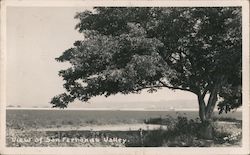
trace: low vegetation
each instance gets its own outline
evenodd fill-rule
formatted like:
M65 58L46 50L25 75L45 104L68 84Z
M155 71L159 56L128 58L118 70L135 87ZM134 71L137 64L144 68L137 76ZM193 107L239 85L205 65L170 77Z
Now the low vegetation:
M27 126L27 121L26 123L18 121L11 121L7 122L7 146L12 147L18 147L35 146L40 147L51 146L49 147L58 146L70 146L75 147L79 146L84 147L109 147L107 146L117 147L189 147L232 146L241 146L242 132L242 121L240 120L229 118L214 118L213 129L213 139L210 140L202 139L200 133L198 132L202 126L199 119L189 119L185 116L179 116L176 118L168 115L164 117L156 117L143 120L145 124L155 124L167 126L167 129L161 128L155 130L151 130L125 131L91 131L73 130L69 131L63 130L65 127L74 125L76 122L69 121L53 122L57 125L51 126L46 126L47 128L52 127L56 127L59 131L42 131L34 130L42 128L35 121ZM73 138L83 138L88 140L92 138L96 138L100 140L99 142L91 142L87 141L83 142L79 142L53 141L53 139L64 139L66 138L70 139ZM86 120L85 122L77 121L81 124L88 125L92 124L99 125L104 125L96 120ZM126 140L126 142L109 142L105 141L105 138L118 138ZM31 137L33 140L24 142L26 137ZM43 142L38 142L38 140L43 138ZM46 141L46 139L51 139L51 141ZM124 121L122 124L126 124ZM35 142L34 140L39 139Z
M209 140L203 139L200 132L199 132L202 126L198 119L194 120L192 119L188 120L187 117L178 117L177 120L173 119L172 120L168 118L167 119L159 118L150 119L147 123L157 123L157 124L162 122L170 125L167 131L159 129L160 130L153 131L146 133L143 140L144 142L144 146L159 146L180 147L197 147L220 146L232 146L241 145L242 133L242 121L229 118L214 118L215 122L213 125L213 139Z

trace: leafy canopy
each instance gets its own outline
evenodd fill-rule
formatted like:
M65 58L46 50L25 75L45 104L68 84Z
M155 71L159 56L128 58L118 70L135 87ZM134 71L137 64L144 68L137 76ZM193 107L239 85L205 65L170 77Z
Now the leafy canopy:
M108 96L119 93L125 94L134 93L139 93L144 89L148 89L149 92L153 92L164 87L192 92L198 95L205 95L211 92L215 84L219 83L221 88L219 93L223 100L218 104L221 111L228 111L241 105L241 74L242 67L241 12L241 8L234 7L194 8L179 8L145 7L141 8L133 7L98 7L91 11L85 11L79 13L74 17L80 21L76 26L77 30L84 35L84 39L75 42L73 47L67 50L59 57L55 59L60 62L69 62L72 66L66 70L62 70L58 73L65 81L64 87L68 92L54 97L51 102L54 106L63 108L76 99L83 101L87 101L92 97L102 95Z

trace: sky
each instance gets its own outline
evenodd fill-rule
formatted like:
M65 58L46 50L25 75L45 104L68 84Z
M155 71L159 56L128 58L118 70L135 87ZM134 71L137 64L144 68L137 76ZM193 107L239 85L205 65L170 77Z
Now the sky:
M52 107L49 103L52 97L66 91L63 89L63 82L62 78L58 76L58 71L62 69L67 68L67 64L56 62L55 58L61 55L63 51L73 46L73 43L77 40L83 40L83 35L76 31L74 28L78 21L74 17L76 13L90 8L57 7L8 7L7 10L7 88L7 105L19 105L23 107ZM111 96L107 98L101 96L90 99L91 107L97 107L95 108L105 107L106 104L113 103L112 106L120 107L120 103L128 107L136 102L148 104L151 102L166 102L176 100L196 100L196 96L191 93L182 91L174 91L166 89L162 89L156 93L150 94L144 91L140 94L123 95L121 94ZM86 107L90 104L82 104L79 100L69 105L69 107ZM142 108L144 104L138 104L138 108Z

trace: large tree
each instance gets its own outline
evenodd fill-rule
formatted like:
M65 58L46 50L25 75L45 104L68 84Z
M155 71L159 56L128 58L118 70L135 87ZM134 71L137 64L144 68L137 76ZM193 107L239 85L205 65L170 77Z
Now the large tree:
M60 62L69 62L72 66L66 70L62 70L58 73L65 81L64 87L68 92L54 97L51 102L54 107L66 108L68 104L76 99L83 101L87 101L92 97L102 95L108 96L119 93L125 94L134 93L140 93L144 88L150 92L154 92L162 88L176 89L191 92L197 95L199 107L199 116L202 123L206 124L211 121L212 114L216 104L220 101L218 105L221 112L226 112L241 105L242 46L241 21L241 8L237 7L209 7L197 8L199 7L179 8L173 7L169 8L163 7L98 7L90 11L78 12L75 18L79 19L76 29L84 36L83 40L76 41L73 47L67 50L59 57L55 59Z

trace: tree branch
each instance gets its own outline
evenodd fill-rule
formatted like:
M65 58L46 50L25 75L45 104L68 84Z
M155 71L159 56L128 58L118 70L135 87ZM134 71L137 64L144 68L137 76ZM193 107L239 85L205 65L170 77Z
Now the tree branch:
M185 88L177 87L170 86L159 80L159 81L163 86L164 87L171 89L176 89L185 91L189 91L195 93L195 92L190 89Z
M170 86L161 81L159 81L162 85L147 86L140 88L134 90L134 92L136 92L140 91L144 89L153 88L161 88L165 87L171 89L175 89L179 90L188 91L195 93L195 92L189 89L185 88L176 87Z
M144 89L153 88L161 88L165 86L160 85L156 85L154 86L147 86L140 88L134 90L134 92L136 92L140 91Z
M205 88L202 94L201 95L202 98L204 98L209 90L210 86L210 84L208 84Z

